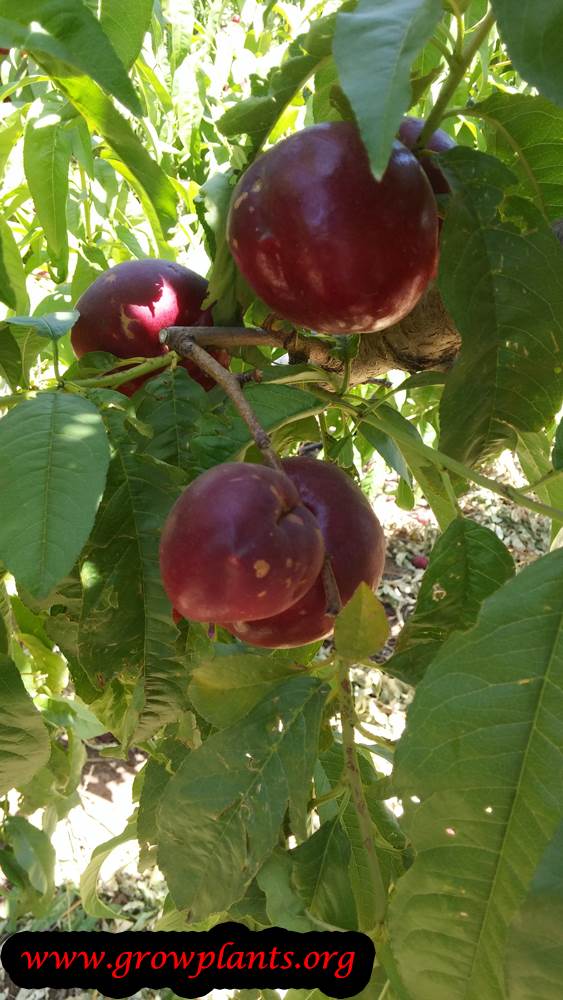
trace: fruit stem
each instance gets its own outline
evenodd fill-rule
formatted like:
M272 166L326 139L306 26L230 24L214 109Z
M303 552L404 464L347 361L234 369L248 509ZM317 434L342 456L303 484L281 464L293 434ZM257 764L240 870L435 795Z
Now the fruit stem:
M174 360L173 354L164 354L147 360L127 370L110 374L102 377L79 380L72 380L73 385L85 388L112 388L127 383L147 374L152 374L171 365Z
M348 663L341 657L337 658L340 695L340 707L342 730L342 739L345 763L344 780L350 789L352 801L357 817L361 840L366 853L367 869L374 900L374 919L376 924L382 924L385 915L387 896L375 847L372 822L364 793L358 761L355 740L354 724L356 716L350 680Z
M455 473L465 480L470 481L500 496L536 513L559 521L563 520L563 510L536 501L516 488L489 478L442 452L414 439L410 434L401 431L393 424L387 422L384 415L377 416L369 413L363 413L361 420L388 434L391 438L424 456L435 465ZM310 386L308 391L353 415L358 416L357 407L336 394L317 386Z
M254 412L244 395L237 377L224 368L202 347L192 339L191 328L171 327L160 332L160 340L179 355L193 361L220 386L229 398L249 429L253 439L263 456L265 463L271 467L285 474L279 457L272 447L269 435L260 424Z
M481 45L489 33L495 21L494 11L490 10L471 34L459 57L443 85L434 106L427 119L418 139L417 148L424 148L434 131L438 128L450 101L454 95L467 69L471 64Z

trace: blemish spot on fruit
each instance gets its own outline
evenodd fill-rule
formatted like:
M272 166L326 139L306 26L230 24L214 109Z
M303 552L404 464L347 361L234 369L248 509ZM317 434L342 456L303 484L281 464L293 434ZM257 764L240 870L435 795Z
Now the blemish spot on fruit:
M249 196L248 192L243 192L236 200L234 204L234 209L238 209L240 206Z
M291 558L287 558L286 561L285 566L286 564L286 568L291 568L293 565L293 559Z
M228 558L228 562L232 565L236 565L235 566L239 564L239 558L235 554L231 554Z
M239 631L243 633L248 631L249 630L249 626L244 622L234 622L234 627Z
M238 240L235 238L233 238L232 243L233 247L236 249L238 249Z
M262 598L266 596L267 594L267 590L263 590L265 591L262 591L257 594L258 598Z
M261 179L257 179L254 183L251 188L252 192L257 193L261 191L263 186L263 183Z
M294 513L290 513L287 517L287 519L293 523L299 524L299 525L303 526L304 523L302 518L298 515Z
M270 572L271 566L267 561L263 560L256 560L253 565L255 572L256 577L260 579L264 578Z

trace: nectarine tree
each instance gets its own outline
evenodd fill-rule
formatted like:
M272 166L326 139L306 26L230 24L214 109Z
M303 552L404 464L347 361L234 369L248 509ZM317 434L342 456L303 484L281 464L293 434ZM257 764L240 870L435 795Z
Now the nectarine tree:
M563 254L558 239L563 211L563 76L559 43L563 2L512 5L506 0L360 0L356 3L174 3L170 0L2 0L0 41L11 53L0 61L0 481L0 856L8 933L25 926L67 929L78 908L56 905L55 829L76 805L86 753L99 735L118 761L137 751L133 812L125 831L97 848L80 881L87 920L132 916L117 896L113 912L96 893L101 863L119 842L137 837L142 869L158 866L169 891L160 915L145 915L150 929L200 932L222 922L252 930L357 932L374 964L358 978L277 980L219 982L223 988L290 989L288 1000L323 994L375 1000L558 1000L563 994L560 930L563 809L563 539ZM397 571L383 543L397 517L375 517L397 504L429 531ZM407 574L417 601L406 620L397 611L396 572ZM495 496L510 518L510 539L487 503L482 495ZM538 551L527 551L521 526L533 515ZM80 984L111 995L103 982Z

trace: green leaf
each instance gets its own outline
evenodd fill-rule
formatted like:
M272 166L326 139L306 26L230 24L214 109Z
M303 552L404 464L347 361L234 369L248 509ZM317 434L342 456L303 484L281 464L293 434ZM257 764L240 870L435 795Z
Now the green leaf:
M260 136L271 127L277 115L278 105L273 97L261 96L252 97L252 96L228 109L221 117L216 124L220 132L228 138L232 138L245 133L251 135L256 134Z
M44 597L71 569L89 535L103 490L109 459L109 448L102 421L96 408L84 398L49 392L19 404L0 421L0 462L3 472L3 516L0 522L0 557L16 578L34 597Z
M134 454L132 441L124 430L123 413L110 409L106 417L115 454L109 469L107 486L94 528L81 561L81 576L84 590L78 633L78 651L80 662L91 678L111 679L120 673L135 685L128 713L122 717L120 735L124 742L150 738L161 726L176 720L185 706L186 672L176 650L177 631L171 619L171 608L160 578L158 546L162 526L185 481L180 471L146 456Z
M4 45L30 51L41 66L44 56L64 62L90 77L138 116L143 113L136 93L124 67L97 19L82 0L2 0L0 24Z
M353 11L337 15L333 49L342 87L354 110L375 178L380 179L386 168L394 139L403 115L411 105L411 68L416 56L430 38L442 14L441 0L360 0Z
M5 821L5 836L13 850L16 861L25 872L33 889L41 896L49 900L54 892L54 881L55 851L46 833L29 822L23 816L11 815Z
M210 738L198 749L192 752L168 784L163 797L158 821L160 828L159 861L178 909L190 909L192 922L228 908L241 897L276 843L287 804L307 795L316 755L321 711L328 689L313 677L297 677L282 683L236 725ZM208 879L209 865L213 865L214 879Z
M504 187L512 183L512 176L499 161L473 150L459 146L440 157L455 190L443 228L439 283L444 302L462 336L462 348L446 384L440 406L441 449L467 464L495 454L504 447L515 447L517 430L538 431L551 420L560 407L563 394L563 256L559 242L537 214L535 229L526 233L517 230L513 223L501 222L497 213Z
M552 454L552 463L555 470L563 470L563 418L559 423L556 431ZM561 488L563 489L563 484Z
M389 932L405 986L420 1000L461 1000L470 996L504 1000L503 962L508 930L527 893L536 868L563 815L563 589L563 551L559 550L533 563L486 600L476 626L447 640L418 687L409 715L407 729L396 751L394 784L406 810L401 823L417 852L415 862L398 884L390 907Z
M550 452L550 442L544 433L519 433L517 454L525 475L530 483L534 483L552 472L553 468ZM558 477L533 489L540 500L563 511L563 477ZM553 519L551 529L551 535L552 541L563 526L563 520Z
M512 922L509 932L505 966L507 1000L559 1000L563 981L563 821L544 852L523 905Z
M377 409L377 416L365 415L362 425L371 424L389 435L397 444L430 506L441 529L445 530L451 521L459 515L453 498L453 490L451 485L447 488L448 473L437 470L437 466L419 451L424 442L414 426L400 413L387 404L382 404Z
M0 323L0 374L14 391L22 381L22 370L20 349L17 342L10 332L9 328L7 323Z
M534 201L538 209L551 221L559 219L563 214L563 109L557 107L541 96L495 91L489 98L471 108L469 113L485 125L487 136L487 149L492 154L496 154L507 163L518 179L522 194Z
M49 313L34 317L28 316L9 317L6 322L10 325L21 327L34 330L38 336L47 338L53 340L58 340L67 334L77 321L80 314L76 311Z
M563 32L563 0L538 0L515 11L514 4L509 0L492 0L492 7L497 19L500 34L508 49L509 55L515 68L521 76L556 104L563 104L563 69L558 42Z
M177 199L174 187L162 169L151 157L129 124L99 87L87 77L72 76L62 72L61 66L51 66L51 71L59 88L83 116L93 131L98 133L116 153L123 167L127 169L126 177L139 189L143 191L166 235L176 225L177 219L176 209Z
M28 118L25 130L23 151L25 175L38 218L45 235L51 264L57 272L58 282L66 281L69 255L67 213L67 206L71 149L69 133L61 122L59 117L51 112L45 112L35 118Z
M10 658L0 654L0 795L5 795L11 788L19 787L29 781L48 761L50 752L48 733L40 715L25 689L18 670Z
M302 669L283 658L272 656L237 652L240 646L228 647L223 653L219 644L214 644L209 658L200 659L192 673L192 679L189 689L189 697L197 712L219 729L238 722L270 691L283 679L302 671Z
M515 568L509 552L492 531L465 518L458 517L438 540L433 548L428 567L423 577L416 605L399 637L394 655L386 665L389 672L409 684L416 685L448 637L455 631L465 631L475 624L483 601L514 574Z
M412 486L412 478L405 460L400 450L390 436L382 431L371 425L366 423L359 423L358 430L365 439L384 459L387 464L392 470L396 471L403 481L410 487Z
M2 129L0 133L0 178L3 178L5 169L10 155L16 146L23 132L22 113L18 112L8 119L3 119L2 124Z
M145 34L149 30L155 0L101 0L100 13L100 22L114 49L125 67L129 67L133 64L140 52Z
M86 913L98 919L111 919L126 916L121 908L113 907L108 905L99 898L97 891L97 884L101 867L105 861L116 848L127 842L136 838L136 820L132 818L121 834L97 846L94 850L90 860L80 879L80 895L83 907Z
M334 637L337 654L350 662L360 661L368 658L383 647L389 635L389 627L383 607L369 586L361 582L352 597L338 615L335 622Z
M157 459L187 470L193 468L193 459L191 455L191 441L197 425L206 406L206 397L203 388L182 368L178 368L173 372L169 370L149 380L145 385L137 407L137 418L153 430L153 435L143 446L143 452Z
M353 896L350 892L350 880L348 868L350 860L350 844L339 819L335 818L323 824L307 841L291 852L293 863L293 882L299 895L306 905L306 910L314 919L336 927L355 931L358 927L356 908Z
M260 869L256 878L257 883L266 896L266 910L271 925L298 932L307 932L315 929L314 923L305 912L305 905L303 900L298 894L292 880L293 865L291 853L285 851L280 848L276 848Z
M28 311L29 303L26 287L26 274L17 244L11 229L6 221L0 217L0 298L5 304L21 313Z

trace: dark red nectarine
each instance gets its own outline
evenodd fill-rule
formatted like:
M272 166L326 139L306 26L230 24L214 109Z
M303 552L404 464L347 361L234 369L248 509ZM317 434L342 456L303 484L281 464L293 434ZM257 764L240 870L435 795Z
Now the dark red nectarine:
M438 256L438 227L436 203L428 180L415 157L402 144L395 141L386 173L378 183L372 174L368 156L355 125L350 122L329 122L309 127L285 139L257 159L243 175L234 190L228 220L228 237L231 251L242 274L262 300L279 315L311 330L335 334L358 333L384 329L411 312L436 271Z
M153 357L166 353L168 348L159 342L159 332L167 326L212 326L211 309L201 310L207 291L207 282L202 276L174 262L157 259L145 259L121 263L100 275L79 299L75 307L81 315L71 332L71 343L78 359L90 351L107 351L120 358L137 357ZM188 359L181 362L191 376L207 389L216 384ZM150 375L124 384L119 390L131 396ZM228 365L228 355L224 351L213 353L224 366Z
M374 588L381 578L385 559L385 542L383 530L367 499L357 485L339 467L320 461L302 457L283 460L284 470L294 483L305 506L314 513L324 538L326 553L330 557L343 604L346 604L362 581ZM285 612L259 621L236 621L222 626L234 635L252 645L274 648L294 647L327 637L334 629L334 619L326 615L326 596L320 574L311 589Z
M446 178L440 167L436 164L431 156L422 155L419 161L429 180L435 194L446 194L450 193L450 187ZM399 139L408 149L413 149L416 144L425 123L423 119L407 116L401 123L398 134ZM430 137L425 146L427 150L438 153L444 152L456 146L456 142L443 129L437 129Z
M225 463L206 471L190 484L173 507L163 529L160 547L160 565L163 584L175 610L187 619L212 622L264 617L282 612L305 594L321 570L324 558L324 544L321 529L314 516L303 503L293 483L279 471L255 464Z

